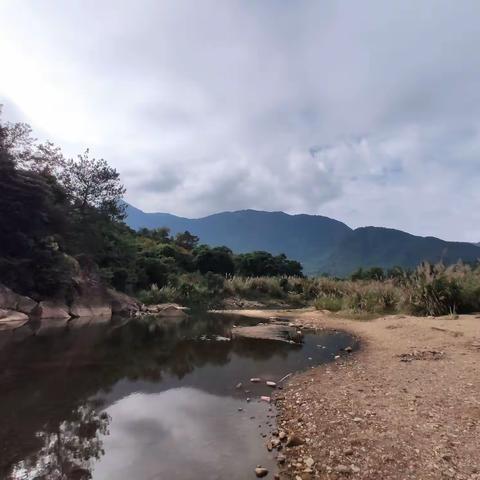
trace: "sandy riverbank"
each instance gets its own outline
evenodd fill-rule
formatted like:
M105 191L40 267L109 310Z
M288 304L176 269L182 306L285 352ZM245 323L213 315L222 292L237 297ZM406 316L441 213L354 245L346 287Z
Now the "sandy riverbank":
M342 329L360 337L361 351L349 357L342 357L334 363L316 368L293 377L277 402L280 412L279 427L297 435L304 441L303 445L283 450L288 459L281 477L306 480L311 478L394 479L480 479L480 315L463 315L458 317L426 318L399 316L390 316L368 321L351 320L312 310L269 311L253 310L235 312L245 315L260 317L278 316L306 327Z

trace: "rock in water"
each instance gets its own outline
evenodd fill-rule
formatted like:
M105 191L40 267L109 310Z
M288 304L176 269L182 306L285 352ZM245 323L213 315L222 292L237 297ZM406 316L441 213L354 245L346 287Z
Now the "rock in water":
M255 473L258 478L260 478L264 477L268 475L268 470L265 468L261 467L257 467L256 469L255 467Z
M266 385L272 387L276 387L276 382L270 381L266 381Z

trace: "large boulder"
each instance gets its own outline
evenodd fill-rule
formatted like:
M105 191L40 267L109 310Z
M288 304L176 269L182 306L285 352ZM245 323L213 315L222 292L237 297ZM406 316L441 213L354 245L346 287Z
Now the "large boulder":
M30 298L16 293L9 288L2 284L0 284L0 309L13 310L17 311L30 315L37 305L37 302Z
M110 318L112 315L112 310L111 306L107 303L103 303L91 304L83 303L87 300L85 299L82 300L78 299L73 301L70 307L69 311L72 317L106 317Z
M71 316L69 312L69 307L64 303L60 301L52 300L47 300L39 302L39 303L32 313L32 316L38 319L69 319Z
M189 309L174 303L166 303L164 304L150 305L144 307L144 313L153 315L161 317L178 318L185 318L187 315L186 311Z
M69 312L72 317L106 317L111 318L112 312L111 303L106 286L102 280L97 266L92 260L85 256L78 258L78 267L73 278L74 289L73 298L70 304Z
M140 304L138 301L124 293L112 289L108 289L107 291L113 315L128 316L133 316L136 312L140 310Z
M9 330L18 328L22 326L28 322L29 318L26 314L17 311L4 309L0 309L0 330Z

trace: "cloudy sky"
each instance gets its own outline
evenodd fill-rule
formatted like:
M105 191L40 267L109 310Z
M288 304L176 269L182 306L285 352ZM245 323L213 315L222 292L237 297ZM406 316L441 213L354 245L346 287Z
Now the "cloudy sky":
M50 138L70 156L89 147L95 156L103 157L119 170L128 189L127 200L146 211L162 211L188 216L200 216L218 211L249 208L329 215L353 226L374 225L400 228L413 233L480 242L480 2L476 0L329 1L233 0L61 0L0 1L0 98L6 119L29 121L40 138Z

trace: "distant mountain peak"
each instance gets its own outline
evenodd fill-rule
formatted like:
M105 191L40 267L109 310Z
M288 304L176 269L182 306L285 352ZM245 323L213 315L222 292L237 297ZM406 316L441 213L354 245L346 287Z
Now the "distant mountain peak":
M433 237L415 236L403 231L390 228L369 226L352 229L340 221L319 215L291 214L279 211L272 212L250 209L227 211L192 219L181 217L167 213L146 213L139 209L127 204L127 224L135 230L142 227L153 228L164 226L170 228L173 234L187 230L200 237L200 241L212 245L225 245L238 253L257 250L265 250L274 254L285 253L288 257L302 262L305 272L311 274L323 272L341 276L350 274L356 268L376 266L387 268L397 265L412 268L424 260L432 262L442 260L446 263L453 263L460 259L467 261L476 261L480 256L479 245L463 242L449 242Z

